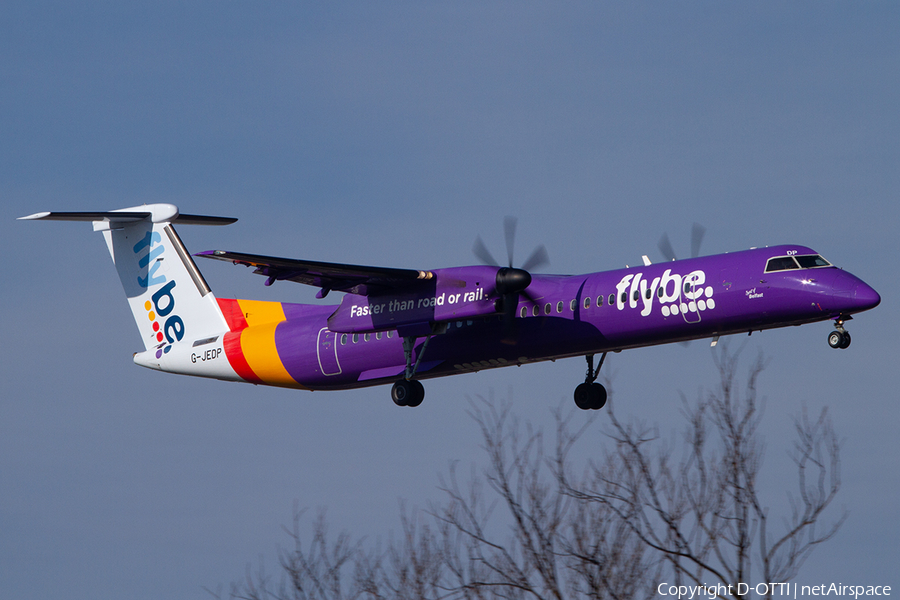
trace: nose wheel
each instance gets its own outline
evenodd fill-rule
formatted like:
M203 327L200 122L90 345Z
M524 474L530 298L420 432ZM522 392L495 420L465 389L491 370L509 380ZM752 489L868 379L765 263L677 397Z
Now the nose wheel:
M848 348L851 342L851 335L845 330L834 330L828 336L828 343L831 348L838 349L844 349Z
M583 410L598 410L605 406L607 399L607 391L603 385L595 382L606 356L604 352L599 363L595 371L593 364L594 354L586 355L588 366L585 382L578 385L574 392L574 400L577 407Z
M830 347L836 349L844 349L848 348L851 342L851 336L843 327L844 322L853 317L847 316L843 316L835 321L835 330L829 333L827 340Z

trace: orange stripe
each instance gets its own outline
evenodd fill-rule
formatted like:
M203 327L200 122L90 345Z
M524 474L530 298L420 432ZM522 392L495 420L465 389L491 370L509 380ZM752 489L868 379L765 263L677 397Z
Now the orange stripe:
M218 299L220 307L231 331L223 339L226 355L232 367L239 376L249 382L295 387L299 384L290 376L280 359L275 343L275 329L279 323L286 320L281 302L248 300Z
M275 343L275 332L278 322L270 322L265 324L248 327L241 332L240 339L241 350L251 370L266 384L296 387L298 383L290 375L285 368L279 356Z
M281 303L277 302L249 300L238 300L242 315L245 319L247 326L252 327L263 324L284 321L286 318Z

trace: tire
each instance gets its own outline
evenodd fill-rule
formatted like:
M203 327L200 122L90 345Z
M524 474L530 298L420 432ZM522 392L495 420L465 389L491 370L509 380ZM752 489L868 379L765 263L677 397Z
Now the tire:
M425 391L423 384L419 380L414 380L409 382L411 385L413 393L408 400L406 406L411 407L416 407L420 405L424 399Z
M398 406L416 407L420 405L424 398L425 392L423 384L416 380L409 380L401 379L394 383L391 390L391 397L394 403Z
M593 390L592 399L592 409L597 410L602 409L605 405L607 401L607 391L605 387L597 382L591 385Z
M836 349L841 348L844 343L844 335L839 331L836 330L831 332L828 336L827 340L830 347Z
M845 349L849 347L851 342L851 337L849 333L849 332L844 331L846 332L843 332L843 340L840 346L841 349Z
M402 379L394 383L391 390L391 397L394 403L398 406L407 406L414 393L412 387L412 382Z
M577 407L582 410L589 410L592 408L591 393L591 384L585 383L581 383L575 388L574 395L574 400Z

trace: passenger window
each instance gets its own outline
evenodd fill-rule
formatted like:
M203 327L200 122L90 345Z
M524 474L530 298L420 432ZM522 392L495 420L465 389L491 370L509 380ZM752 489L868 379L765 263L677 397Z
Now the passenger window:
M359 338L358 334L353 334L352 337L352 341L354 344L358 343Z
M591 302L591 298L589 297L585 297L583 305L585 309L586 309L590 308Z
M381 340L382 338L382 332L377 332L376 335L376 340Z
M527 307L525 306L523 306L520 311L520 316L521 318L525 318L527 315Z
M621 303L623 303L623 304L627 302L627 292L622 292L621 297Z
M597 298L596 305L597 303L597 307L599 307L603 306L603 296L601 295L600 294Z
M536 317L537 316L539 315L539 307L536 305L534 305L532 311L532 315Z
M570 302L570 309L573 313L576 309L577 303L576 304L576 299L572 299Z
M551 305L550 303L546 303L544 307L544 312L547 316L548 315L551 313Z
M614 294L609 294L608 300L608 304L613 305L615 302L615 298Z
M561 313L563 309L563 305L564 306L562 301L559 301L556 306L556 311L557 313Z
M389 338L389 339L393 337L393 330L389 330L388 332L387 330L387 338Z
M368 333L367 332L364 336L364 341L366 342L370 341L370 334Z
M348 334L342 334L341 337L340 341L341 345L346 345L348 336L346 335Z

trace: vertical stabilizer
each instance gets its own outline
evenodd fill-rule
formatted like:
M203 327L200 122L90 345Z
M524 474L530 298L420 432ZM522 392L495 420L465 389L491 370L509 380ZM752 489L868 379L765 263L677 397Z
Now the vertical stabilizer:
M171 350L174 344L183 341L190 343L228 331L228 326L213 294L175 230L173 223L226 225L236 219L179 214L177 207L167 204L154 204L108 212L78 213L37 213L24 219L37 219L91 221L95 231L101 231L114 262L146 350L158 359Z

